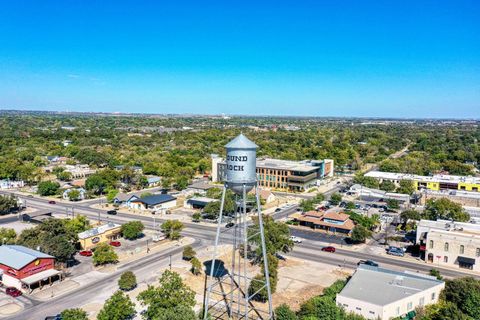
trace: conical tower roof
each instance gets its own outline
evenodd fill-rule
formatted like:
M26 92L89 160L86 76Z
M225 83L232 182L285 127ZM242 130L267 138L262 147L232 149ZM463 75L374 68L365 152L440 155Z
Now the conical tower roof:
M242 133L235 138L225 145L226 148L237 149L254 149L258 148L258 146L244 135Z

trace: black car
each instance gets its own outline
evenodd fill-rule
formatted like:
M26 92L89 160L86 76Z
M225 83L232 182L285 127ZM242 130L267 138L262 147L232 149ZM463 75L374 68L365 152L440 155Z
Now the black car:
M274 210L276 211L274 212L279 212L283 209L280 208L278 208Z
M62 318L60 314L59 314L55 316L49 316L45 317L45 320L62 320Z
M230 222L225 225L226 228L230 228L234 226L235 224L232 222Z
M359 265L363 264L375 267L379 267L379 264L371 260L362 260L360 261L359 261L357 265Z
M117 211L115 210L109 210L108 209L107 214L112 215L116 215L117 213Z

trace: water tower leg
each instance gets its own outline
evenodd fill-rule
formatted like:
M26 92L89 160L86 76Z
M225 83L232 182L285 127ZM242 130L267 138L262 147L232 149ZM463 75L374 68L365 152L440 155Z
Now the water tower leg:
M204 320L207 320L208 316L208 309L209 305L212 286L215 282L213 280L214 271L215 267L215 261L217 254L217 249L219 241L222 221L224 204L225 200L226 190L226 186L223 187L223 188L221 200L220 210L217 223L217 231L216 233L214 249L212 261L210 273L210 284L207 288L207 298L205 302L204 309ZM208 284L208 280L207 278L207 282Z
M257 213L258 215L261 240L263 260L265 272L265 277L268 297L269 311L269 319L273 319L273 312L272 299L270 283L268 263L266 249L264 230L263 221L261 210L260 196L259 189L257 183L256 192Z

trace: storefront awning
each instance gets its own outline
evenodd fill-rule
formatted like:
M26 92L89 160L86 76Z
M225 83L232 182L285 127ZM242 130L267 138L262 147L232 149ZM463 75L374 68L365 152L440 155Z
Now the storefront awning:
M46 280L50 277L60 274L60 271L53 269L49 269L44 271L43 271L30 276L25 278L21 279L22 282L28 285L30 285L38 282L42 280Z
M471 258L459 256L458 258L458 262L461 263L473 265L475 264L475 259L473 258Z

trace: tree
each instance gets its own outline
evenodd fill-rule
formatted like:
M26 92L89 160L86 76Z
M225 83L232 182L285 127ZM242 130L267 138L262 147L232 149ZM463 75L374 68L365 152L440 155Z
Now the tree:
M296 312L293 312L287 304L282 304L276 308L275 311L275 319L280 320L298 320L298 318L295 313Z
M356 225L353 229L350 237L352 240L352 241L361 243L365 242L368 237L370 236L371 232L366 228L362 225Z
M201 274L202 268L202 267L201 263L199 259L195 257L194 257L190 260L191 264L191 271L194 275L198 275Z
M342 201L342 197L340 193L334 193L330 198L330 203L333 205L337 205Z
M88 318L87 313L82 309L78 308L75 308L71 309L67 309L61 312L61 316L62 320L88 320Z
M192 221L195 222L199 222L201 219L201 214L199 212L195 212L192 216Z
M444 291L442 291L442 299L452 303L457 306L464 313L474 319L480 319L480 281L472 277L463 277L465 278L460 278L446 281Z
M351 201L350 201L346 203L346 207L345 208L349 210L352 210L356 208L355 203Z
M78 201L80 198L81 193L80 192L78 189L73 189L68 192L68 197L70 201Z
M185 189L187 188L189 183L189 179L185 176L178 176L175 180L175 188L180 191Z
M111 246L109 244L105 243L101 243L96 246L93 256L93 261L95 265L102 265L112 263L116 263L118 260L118 256Z
M103 193L104 189L106 188L107 184L103 177L98 173L97 173L88 177L85 182L85 186L86 190L91 191L95 194L98 195L102 193Z
M66 171L63 171L56 174L57 178L58 179L62 181L71 181L72 179L72 175L71 173Z
M77 234L85 231L91 228L90 222L89 221L86 216L81 215L77 215L73 218L64 220L65 226L69 232Z
M440 271L436 269L432 269L429 271L429 275L436 277L438 280L442 280L444 278L441 275Z
M43 181L38 184L38 191L36 192L42 196L51 196L57 194L58 191L60 187L59 183L51 181Z
M414 182L411 180L400 180L399 185L399 186L396 191L398 193L406 194L410 195L414 193L416 191L415 188Z
M400 208L399 201L395 199L388 199L386 200L387 206L388 208L393 210L398 209Z
M177 220L167 220L161 225L161 229L162 231L168 239L172 240L176 240L180 238L181 234L180 233L181 231L184 227L183 223Z
M137 286L137 282L135 274L131 271L127 271L123 273L119 279L118 284L120 289L126 291L132 290L133 289Z
M41 248L40 251L53 256L60 262L64 262L70 259L75 254L76 250L75 245L78 240L78 234L67 228L64 220L52 218L49 218L39 225L31 229L27 229L23 230L18 238L17 244L26 246L33 249Z
M108 202L111 203L112 203L115 198L117 195L119 191L116 189L112 189L108 190L106 197Z
M165 270L159 280L160 286L156 287L152 286L148 286L147 290L143 291L138 295L137 300L141 302L142 305L147 306L147 310L145 312L145 317L148 319L164 319L163 314L172 312L172 310L177 310L180 306L184 313L186 310L191 310L195 304L195 292L186 285L183 282L179 274L169 270ZM189 316L191 314L186 312ZM190 319L189 317L184 319Z
M0 195L0 215L3 215L8 214L13 210L14 210L18 208L18 200L15 196L11 195L11 196L4 195Z
M189 261L195 257L196 253L192 246L188 245L184 247L183 254L183 259Z
M396 187L394 183L392 181L388 180L384 180L379 186L380 189L387 192L391 192L395 191Z
M415 210L411 209L401 212L400 217L404 224L407 223L408 220L414 220L419 221L421 218L421 213Z
M441 219L452 220L462 222L466 222L470 220L470 215L465 211L461 205L450 200L446 198L441 198L439 199L431 199L427 200L425 207L424 214L429 220L434 220Z
M121 232L123 237L127 239L131 240L139 238L142 234L144 227L143 223L140 221L129 221L131 222L124 223L121 227Z
M136 313L135 308L135 304L130 300L129 296L125 294L121 291L116 291L105 303L103 307L97 316L97 320L128 320L132 318Z
M17 235L14 229L8 228L0 228L0 245L3 244L14 244L16 239Z

